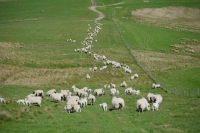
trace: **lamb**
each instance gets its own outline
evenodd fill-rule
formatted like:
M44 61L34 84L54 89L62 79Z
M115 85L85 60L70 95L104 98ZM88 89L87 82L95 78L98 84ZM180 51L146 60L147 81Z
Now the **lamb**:
M35 96L39 96L43 98L44 94L43 90L36 90L32 92L34 93L32 94L35 94Z
M128 87L130 88L125 89L125 94L132 94L133 92L133 91L132 87Z
M81 98L78 102L78 103L80 106L81 107L85 107L87 104L87 97L83 98Z
M93 105L96 99L94 95L90 94L88 98L89 101L91 105Z
M90 79L90 75L88 73L86 76L86 79Z
M107 111L107 103L102 103L101 102L100 107L102 107L103 111Z
M152 88L156 88L154 89L159 88L162 86L159 84L157 84L153 83L152 86Z
M127 85L125 81L123 81L120 85L120 87L127 87Z
M64 100L64 97L62 93L53 93L49 96L54 100L52 101L60 102Z
M152 109L154 111L158 110L159 106L159 103L155 102L154 104L153 102Z
M138 74L134 74L133 77L132 75L130 79L132 80L139 77Z
M118 98L114 96L112 99L112 107L115 109L123 109L125 105L124 100L125 99L119 98Z
M24 99L21 99L17 100L17 103L18 105L21 104L25 105L25 100Z
M0 103L6 103L6 100L4 98L0 98Z
M41 107L42 99L43 98L39 97L34 96L36 97L29 96L24 99L30 101L31 104L36 104Z
M119 91L115 89L117 88L112 88L110 89L110 93L113 97L115 94L119 94Z
M54 89L50 89L52 90L47 91L46 96L50 96L52 93L56 93L56 90Z
M94 95L100 96L101 95L105 95L105 92L103 88L99 88L101 89L95 89L94 91Z
M139 113L144 111L145 109L150 110L150 106L146 99L143 97L142 98L137 100L137 102L136 111L137 109Z

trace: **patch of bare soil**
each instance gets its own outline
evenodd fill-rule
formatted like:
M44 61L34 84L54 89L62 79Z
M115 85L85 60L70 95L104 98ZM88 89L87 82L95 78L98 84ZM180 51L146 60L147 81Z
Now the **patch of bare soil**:
M200 44L199 40L195 39L189 40L191 39L183 38L182 38L179 44L170 45L171 47L171 51L178 53L182 53L184 54L186 53L189 54L187 53L192 54L200 54Z
M156 24L166 25L170 26L167 28L175 28L173 27L185 28L188 30L199 31L200 29L200 9L196 8L180 7L164 7L162 8L147 8L139 9L132 11L132 14L137 21L142 22L146 22Z
M152 72L156 72L160 71L164 72L168 72L172 70L181 69L179 68L195 67L199 67L200 65L200 59L194 57L182 55L172 54L161 53L157 52L149 51L138 51L134 50L131 52L133 52L139 62L148 70Z

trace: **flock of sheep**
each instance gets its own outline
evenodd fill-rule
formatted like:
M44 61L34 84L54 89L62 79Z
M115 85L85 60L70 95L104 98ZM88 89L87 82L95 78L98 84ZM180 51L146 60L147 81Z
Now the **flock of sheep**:
M53 101L58 102L67 101L65 107L64 105L64 110L68 112L68 113L75 112L81 112L81 109L86 107L88 105L94 105L97 96L101 96L105 95L105 89L109 89L110 90L110 94L112 97L112 108L117 110L122 109L125 107L125 102L123 98L119 97L116 96L119 95L119 90L116 89L116 84L111 83L107 85L106 86L105 84L103 88L94 89L94 90L87 88L89 87L77 88L74 84L71 89L71 91L69 90L62 90L58 92L54 89L52 89L46 92L46 97L51 97ZM84 41L81 42L84 47L75 49L74 51L77 52L83 52L91 55L94 59L99 61L103 61L104 65L104 66L100 67L99 70L102 71L108 67L108 65L111 65L113 69L114 68L121 68L123 69L125 73L132 73L132 72L128 65L107 59L105 55L101 55L91 52L90 49L94 46L92 45L94 36L96 36L101 28L102 24L97 21L102 19L100 18L99 18L95 20L95 24L96 26L95 28L92 32L90 24L88 24L87 36ZM155 94L149 93L146 98L144 97L141 98L137 100L136 105L136 109L138 112L142 112L145 110L150 110L150 103L152 103L152 109L153 111L158 110L159 106L162 102L163 98L160 94ZM42 90L36 90L32 93L28 95L23 99L21 99L17 100L17 104L21 104L23 105L30 106L34 104L41 106L43 97L44 97L44 91ZM140 95L140 90L136 90L131 87L128 87L127 83L124 80L120 85L120 87L126 88L124 91L125 95L132 95L130 94ZM102 111L107 111L108 106L105 102L98 105L104 110ZM161 88L160 84L157 84L153 83L151 88ZM135 79L139 77L138 74L135 74L129 78L131 80ZM95 67L88 69L91 71L98 71L97 67ZM4 98L0 98L0 103L6 103L6 100ZM87 74L85 78L89 80L91 78L89 74ZM76 40L68 39L68 41L75 42L76 42ZM97 40L94 41L97 42Z

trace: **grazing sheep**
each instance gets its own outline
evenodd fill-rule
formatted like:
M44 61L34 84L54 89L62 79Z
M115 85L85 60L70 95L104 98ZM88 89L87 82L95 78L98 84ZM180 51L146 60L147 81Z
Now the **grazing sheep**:
M24 99L21 99L17 100L17 103L18 105L21 104L25 105L25 100Z
M101 89L95 89L93 93L95 93L93 94L97 96L104 95L105 95L105 92L103 88L99 88Z
M137 100L137 102L136 111L137 109L139 113L144 111L145 109L150 110L150 106L146 99L143 97L142 98Z
M42 99L43 98L39 97L34 96L36 97L29 96L24 99L30 101L31 104L36 104L41 107Z
M90 79L90 75L88 73L86 76L86 79Z
M46 96L50 96L52 93L56 93L56 90L54 89L50 89L52 90L47 91Z
M130 88L125 89L125 94L130 94L130 96L133 92L133 91L132 87L128 87Z
M35 96L39 96L43 98L44 94L43 90L36 90L32 92L34 93L32 94L35 94Z
M154 111L158 110L159 106L159 103L155 102L154 104L153 102L152 109Z
M69 99L68 100L66 106L64 109L69 113L72 111L76 111L76 112L80 111L81 113L81 108L79 104L78 106L78 101L74 100L76 99L71 98Z
M64 100L64 97L62 93L53 93L49 96L54 100L52 101L59 102L60 102Z
M155 102L153 103L157 102L158 104L162 103L163 98L162 97L160 94L157 94L153 95L152 100L152 102Z
M154 89L159 88L162 86L159 84L157 84L153 83L152 86L152 88L156 88Z
M81 98L78 102L78 103L80 106L81 107L85 107L87 104L87 97L83 98Z
M115 94L119 94L119 91L115 89L117 88L112 88L110 89L110 93L113 97Z
M123 81L120 85L120 87L127 87L127 85L125 81Z
M67 96L72 94L71 93L71 92L68 91L70 90L61 90L61 94L63 95L63 100L66 100Z
M107 111L107 103L102 103L101 102L100 107L102 107L103 111Z
M154 93L153 95L153 93L149 93L148 92L147 97L148 102L153 102Z
M73 96L69 95L67 98L68 101L72 99L76 101L77 102L78 102L80 98L77 96Z
M118 98L114 96L112 99L112 107L115 109L123 109L124 105L125 107L124 99L120 98Z
M96 99L94 95L90 94L88 98L88 99L90 103L90 105L93 105Z
M132 80L139 77L138 74L134 74L133 77L132 75L130 79Z

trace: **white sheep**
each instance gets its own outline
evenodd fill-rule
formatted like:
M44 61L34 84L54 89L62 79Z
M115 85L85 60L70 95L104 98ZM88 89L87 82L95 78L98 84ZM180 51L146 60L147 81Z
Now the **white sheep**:
M52 90L47 91L46 96L50 96L52 93L56 93L56 90L54 89L50 89Z
M88 73L86 76L86 79L90 79L90 75Z
M107 111L107 103L102 103L101 102L100 107L102 107L103 111Z
M68 101L72 99L76 101L77 102L81 99L77 96L73 96L69 95L67 98Z
M153 103L157 102L158 104L162 103L163 98L162 97L160 94L156 94L152 96L152 102L155 102Z
M152 88L156 88L154 89L159 88L162 86L159 84L157 84L153 83L152 86Z
M114 96L112 99L112 107L115 109L123 109L125 106L124 99L120 98L118 98Z
M115 89L117 88L112 88L110 89L110 93L113 97L115 94L119 94L119 91Z
M81 98L78 102L78 103L80 106L81 107L85 107L87 104L87 97L83 98Z
M159 106L159 103L155 102L154 104L153 102L152 109L154 111L158 110Z
M105 95L105 92L103 88L99 88L101 89L95 89L93 93L95 93L93 94L97 96L104 95Z
M24 99L30 101L31 104L36 104L40 106L41 107L42 99L43 98L39 97L34 96L36 97L29 96Z
M149 93L148 92L147 97L148 102L153 102L153 99L151 99L155 96L154 95L153 93Z
M139 113L144 111L145 109L150 110L150 106L147 100L143 97L142 98L137 100L137 104L136 109L137 109Z
M21 104L25 105L25 100L24 99L21 99L17 100L17 103L18 105Z
M127 87L127 85L125 81L123 81L120 85L120 87Z
M125 89L125 94L132 94L133 92L133 91L132 87L128 87L130 88Z
M94 95L90 94L88 98L88 99L90 103L90 105L93 105L96 99Z
M65 109L69 114L71 111L76 111L76 112L80 111L81 113L80 105L78 105L78 101L74 100L76 99L71 98L69 99L68 99Z
M60 91L63 96L63 100L66 100L67 96L72 94L71 93L69 90L60 90Z
M34 89L33 94L35 94L35 96L39 96L43 98L44 94L43 90L35 90Z
M138 74L134 74L133 77L132 75L130 79L132 80L139 77Z
M59 102L60 102L64 100L64 97L62 93L53 93L49 96L54 100L52 101Z
M97 71L99 69L97 67L93 67L93 71Z

